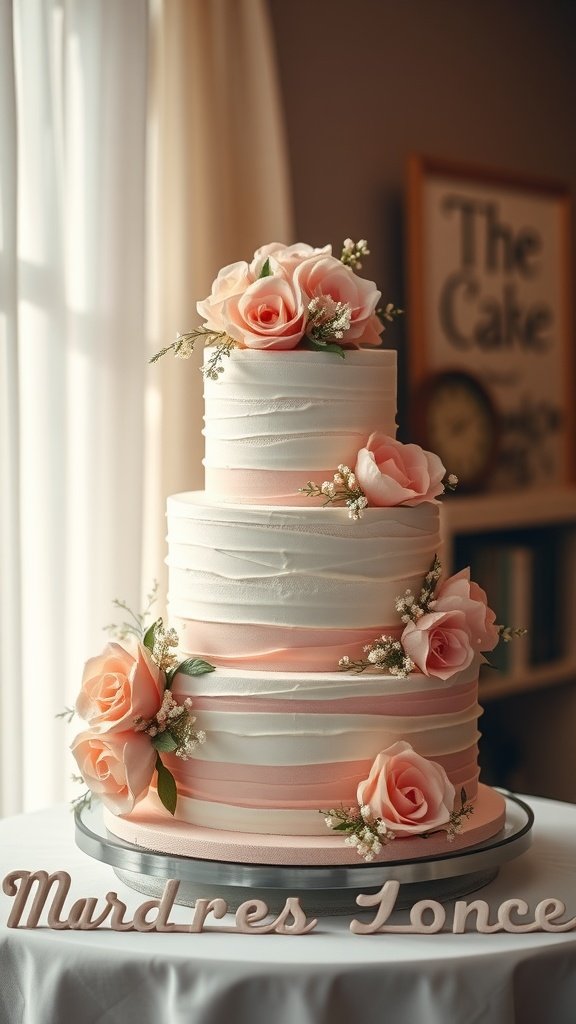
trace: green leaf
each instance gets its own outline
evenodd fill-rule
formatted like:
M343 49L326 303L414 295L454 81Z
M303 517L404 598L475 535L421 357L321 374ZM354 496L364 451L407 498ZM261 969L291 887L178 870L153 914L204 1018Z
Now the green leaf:
M143 638L143 644L148 650L153 651L155 638L156 630L162 626L163 618L159 618L153 623L150 626L146 631Z
M270 259L271 258L267 257L262 267L259 277L260 279L265 278L272 275L272 271L270 265Z
M181 663L174 672L174 674L180 672L186 675L193 676L197 676L215 671L215 667L201 658L191 658Z
M313 338L306 336L307 347L317 351L325 351L333 353L344 359L345 357L345 351L342 346L335 343L328 343L320 342Z
M152 738L152 744L156 750L168 753L172 752L177 749L178 744L169 730L165 730L164 732L158 734Z
M156 765L156 769L158 774L157 783L158 794L161 801L170 814L174 815L177 801L177 793L176 784L173 776L169 770L164 766L159 756L157 756Z
M351 828L348 822L340 822L339 824L332 826L333 830L336 831L347 831Z
M460 796L462 807L466 803L467 799L467 795L464 787L461 788Z

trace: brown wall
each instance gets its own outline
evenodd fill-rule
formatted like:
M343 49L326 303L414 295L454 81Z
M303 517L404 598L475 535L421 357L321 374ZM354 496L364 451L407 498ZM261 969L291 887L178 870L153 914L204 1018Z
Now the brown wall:
M268 0L275 34L288 134L298 240L338 246L345 237L368 238L372 253L362 272L377 281L387 297L404 304L403 194L406 155L414 151L565 180L576 195L576 4L573 0L482 0L481 4L463 0ZM402 342L402 325L391 328L389 339Z
M383 287L383 297L405 304L404 244L404 174L407 154L417 152L565 181L576 195L576 0L330 0L268 0L276 41L287 126L298 240L338 247L346 236L368 238L372 252L361 272ZM518 773L510 783L526 791L575 801L573 736L576 705L573 684L491 703L483 722L485 758L518 748ZM399 346L401 434L406 439L405 319L389 329L387 340ZM545 751L541 741L543 722L551 747Z

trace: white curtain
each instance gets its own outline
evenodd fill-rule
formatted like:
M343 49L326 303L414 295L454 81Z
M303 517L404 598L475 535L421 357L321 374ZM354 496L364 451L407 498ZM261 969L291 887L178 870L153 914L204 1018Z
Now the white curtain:
M256 244L291 237L286 161L269 27L263 0L83 0L0 0L0 815L30 809L70 796L69 730L54 715L74 701L84 660L105 643L104 625L114 619L113 597L125 599L136 610L154 577L160 577L164 551L163 508L167 492L201 484L201 377L196 367L179 362L147 368L146 356L196 321L195 299L205 294L219 265L250 255Z
M173 340L177 331L197 324L196 301L206 296L219 267L250 256L265 241L293 239L288 159L272 35L264 0L160 0L154 6L151 55L151 171L150 318L151 347L156 350ZM159 580L161 600L165 589L165 495L203 487L202 378L199 369L201 349L187 362L167 358L149 369L148 378L148 441L144 578Z
M2 811L28 809L63 797L70 767L65 726L54 716L72 701L86 653L101 647L113 596L125 597L137 606L140 599L143 403L145 364L144 322L146 85L148 32L146 0L14 0L1 0L0 63L1 71L0 164L2 292L0 310L2 448L1 769Z

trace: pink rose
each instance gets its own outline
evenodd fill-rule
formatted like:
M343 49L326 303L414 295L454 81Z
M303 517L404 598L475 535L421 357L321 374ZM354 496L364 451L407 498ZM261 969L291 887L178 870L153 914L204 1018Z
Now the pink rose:
M149 651L134 637L130 637L124 644L108 643L101 654L88 660L84 669L81 690L76 702L76 709L79 715L93 727L100 727L103 732L123 732L132 727L134 718L140 716L145 719L153 718L161 706L165 685L164 675L153 661Z
M466 616L463 611L436 611L436 606L434 611L423 614L416 622L411 621L406 625L401 637L401 642L406 653L414 663L417 669L425 675L439 678L445 680L468 667L472 662L474 655Z
M254 281L242 294L233 296L224 303L223 309L224 329L236 341L248 348L285 350L295 348L305 332L305 304L300 290L283 277L273 275Z
M353 342L372 345L380 343L380 334L383 328L375 314L376 307L381 295L374 282L359 277L350 268L331 255L327 255L306 260L297 267L294 274L295 281L309 300L315 297L329 296L336 302L348 303L351 308L351 324L343 339L342 344Z
M115 814L125 814L131 811L138 800L146 794L153 776L156 760L156 751L147 734L134 732L104 733L89 730L78 735L72 744L71 749L86 785Z
M405 505L411 506L433 499L444 492L442 483L446 470L438 456L414 444L404 444L392 438L375 432L369 439L366 446L358 452L355 475L370 504L382 507Z
M296 268L304 261L316 257L331 255L332 249L331 245L327 245L321 248L315 248L306 243L299 242L288 246L282 243L270 243L256 250L250 269L255 279L259 277L266 260L270 259L270 266L274 273L282 270L287 277L291 278Z
M357 792L358 805L368 806L374 818L382 819L391 831L403 835L417 834L427 832L447 823L454 807L455 791L442 766L421 756L406 741L399 741L377 755L367 779L359 784Z
M220 270L212 285L211 294L205 299L198 302L197 307L198 312L204 319L208 328L215 331L222 331L226 329L222 313L224 303L228 298L242 294L250 284L254 281L255 277L245 261L240 261L226 266Z
M478 651L492 651L499 642L499 633L495 624L496 616L494 612L487 604L487 596L483 589L474 582L470 581L470 569L467 568L441 583L436 590L434 612L458 610L464 613L472 645Z

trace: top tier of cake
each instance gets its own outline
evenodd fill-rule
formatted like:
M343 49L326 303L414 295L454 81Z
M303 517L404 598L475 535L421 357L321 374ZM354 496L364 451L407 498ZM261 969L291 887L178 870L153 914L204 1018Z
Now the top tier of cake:
M349 350L343 359L337 355L299 349L286 351L233 350L217 380L205 379L205 450L206 494L215 501L279 506L310 505L310 499L298 491L311 479L320 482L331 480L339 463L354 467L357 454L374 431L396 437L396 352L381 349Z

